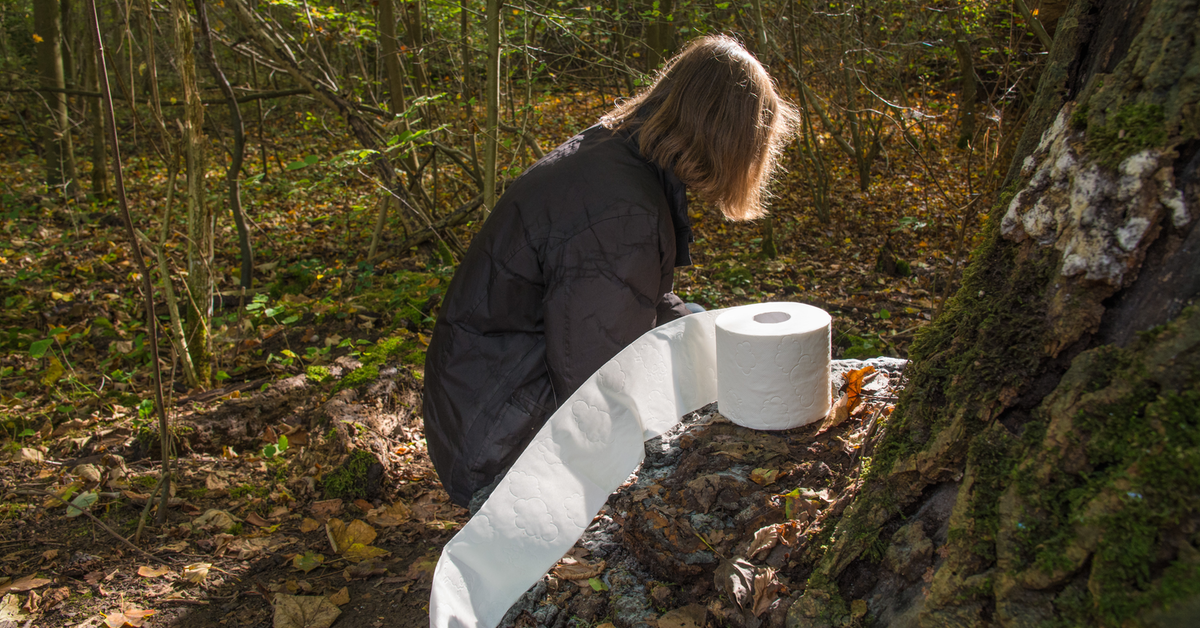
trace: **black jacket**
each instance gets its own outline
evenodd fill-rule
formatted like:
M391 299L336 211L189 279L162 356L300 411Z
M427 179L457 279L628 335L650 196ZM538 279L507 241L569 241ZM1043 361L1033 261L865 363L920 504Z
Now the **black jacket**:
M425 428L430 456L452 501L462 505L512 464L555 409L604 363L647 330L687 313L671 290L674 266L688 264L690 234L684 185L668 170L641 158L634 136L595 126L568 140L529 169L509 187L470 246L446 293L427 353L424 404Z

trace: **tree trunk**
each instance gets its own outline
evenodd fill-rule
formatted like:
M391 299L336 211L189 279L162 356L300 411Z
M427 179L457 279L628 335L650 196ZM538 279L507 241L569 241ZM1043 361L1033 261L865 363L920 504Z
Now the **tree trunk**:
M84 101L88 124L91 128L90 137L92 166L91 173L91 191L95 199L105 203L112 195L107 170L107 150L105 142L101 105L100 99L89 98ZM90 38L83 38L85 91L98 91L99 87L98 67L95 48Z
M253 277L253 251L247 224L244 216L240 193L240 178L245 152L245 139L244 126L236 96L229 82L217 62L211 42L211 31L209 25L205 0L193 0L200 28L202 51L211 75L220 88L227 101L230 111L230 123L233 134L232 160L227 173L227 183L230 209L236 226L241 260L240 275L240 286L244 289L252 288Z
M1196 85L1200 4L1192 0L1080 0L1060 22L1026 130L980 247L947 311L912 346L909 384L887 426L864 486L836 524L810 543L813 566L804 594L789 609L788 627L845 625L852 620L890 626L1195 625L1200 617L1200 321L1200 311L1191 303L1200 292L1200 92Z
M496 161L498 136L500 61L500 12L503 4L502 0L487 0L486 13L487 45L488 59L485 101L486 107L486 134L484 154L484 210L487 214L494 208L496 200L496 180L497 166Z
M172 0L171 7L177 66L183 91L185 114L181 122L187 178L187 222L188 226L187 259L187 343L199 383L206 388L211 382L212 359L209 326L212 312L213 296L212 266L213 262L214 214L206 198L205 179L206 162L205 147L206 139L203 133L204 114L196 72L193 34L185 0Z
M48 111L46 121L41 128L42 143L45 149L46 186L52 190L58 188L63 195L73 197L77 193L76 170L71 137L66 95L60 90L65 90L64 66L60 6L58 2L52 0L33 3L36 47L41 85L46 91L42 95Z
M673 55L675 47L675 26L672 17L675 0L653 0L649 8L655 14L646 25L645 37L648 53L646 57L647 67L646 72L654 72L656 68Z

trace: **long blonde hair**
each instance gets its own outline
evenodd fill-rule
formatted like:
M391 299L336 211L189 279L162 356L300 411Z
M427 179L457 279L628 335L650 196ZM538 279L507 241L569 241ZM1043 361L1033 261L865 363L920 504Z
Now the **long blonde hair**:
M726 35L700 37L689 43L681 53L669 61L649 88L614 108L600 120L609 129L629 129L637 132L640 151L648 159L672 169L682 182L716 204L728 219L743 220L764 216L763 200L782 146L791 136L797 116L794 109L778 94L768 72L738 41Z

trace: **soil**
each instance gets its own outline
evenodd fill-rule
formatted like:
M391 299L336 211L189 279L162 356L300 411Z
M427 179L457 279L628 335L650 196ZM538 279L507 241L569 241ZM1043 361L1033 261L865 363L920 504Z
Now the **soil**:
M337 361L329 379L319 384L299 374L259 390L231 384L221 394L189 399L175 432L181 451L164 524L148 523L137 552L115 537L132 538L159 473L153 433L135 409L116 408L110 416L58 426L47 450L19 450L0 469L6 508L0 528L0 591L18 585L0 599L0 627L120 625L147 609L149 626L279 626L272 603L288 595L325 596L340 605L335 626L426 627L431 574L442 546L469 515L449 502L424 451L419 414L419 372L403 366L382 367L376 381L338 391L337 378L357 366L348 356ZM568 558L537 584L512 610L504 626L594 626L610 622L619 628L663 626L680 617L694 617L693 625L779 626L811 567L808 547L848 502L901 384L903 361L883 358L869 362L880 371L864 388L862 401L844 423L824 429L815 424L780 433L756 432L730 424L712 406L690 416L675 431L647 443L647 462L609 502ZM758 614L743 609L721 578L733 563L771 571L773 600ZM356 450L375 456L356 486L360 496L329 497L327 479L352 462ZM348 550L338 526L358 521L377 535L362 542L380 556L363 561ZM785 542L751 553L750 546L759 530L791 520ZM67 489L99 496L83 517L50 495ZM601 567L593 578L570 580L562 568L571 563ZM837 380L868 362L835 361ZM280 443L279 435L288 436L287 450L270 459L262 448Z

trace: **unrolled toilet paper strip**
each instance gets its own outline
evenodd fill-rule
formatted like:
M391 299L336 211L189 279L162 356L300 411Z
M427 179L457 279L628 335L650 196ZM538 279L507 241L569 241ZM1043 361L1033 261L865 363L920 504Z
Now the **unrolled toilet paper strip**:
M444 548L435 571L429 609L431 628L495 628L512 605L574 545L613 491L633 473L644 457L643 442L671 430L681 417L717 400L717 362L714 321L723 313L741 308L692 314L649 331L606 363L555 411L477 513Z
M762 303L728 309L715 320L715 336L718 359L718 403L722 415L738 425L761 430L784 430L804 425L828 415L830 403L831 316L820 308L798 303Z

